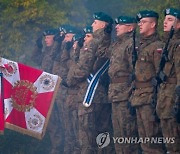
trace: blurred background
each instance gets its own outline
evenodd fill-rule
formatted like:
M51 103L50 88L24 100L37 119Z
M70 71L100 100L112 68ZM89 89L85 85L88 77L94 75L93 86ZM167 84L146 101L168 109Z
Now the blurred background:
M180 0L0 0L0 56L6 58L29 65L34 65L30 58L31 53L35 44L36 39L40 36L45 29L52 28L57 28L63 24L71 24L80 28L92 23L92 14L98 11L102 11L112 16L113 19L121 15L125 15L136 16L137 12L141 10L147 9L151 9L159 13L160 17L158 30L162 36L163 28L164 9L170 7L174 7L180 9ZM50 146L49 137L47 132L43 140L40 141L31 137L14 132L6 129L4 136L0 136L0 154L26 154L24 153L33 154L45 154L49 152Z

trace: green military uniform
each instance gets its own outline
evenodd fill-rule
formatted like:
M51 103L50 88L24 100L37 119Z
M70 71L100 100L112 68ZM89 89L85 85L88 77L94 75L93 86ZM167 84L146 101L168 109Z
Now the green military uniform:
M77 95L78 95L78 109L79 131L79 140L82 154L88 154L97 153L98 151L96 141L96 136L98 135L99 125L97 125L98 122L102 123L107 121L101 121L99 114L104 114L104 117L108 117L106 116L110 114L108 113L101 113L102 105L102 103L107 103L107 95L105 91L105 87L100 83L97 88L91 106L87 108L82 104L88 85L87 78L90 74L91 73L93 74L97 72L97 71L104 63L106 59L107 58L103 59L105 55L104 50L109 46L110 42L110 34L106 33L103 29L98 30L93 33L93 39L91 43L90 44L86 44L80 51L79 61L70 70L68 74L67 82L69 86L77 86L77 84L80 88ZM108 151L107 153L113 153L112 151ZM107 127L107 131L109 131Z
M168 56L168 63L167 61L163 70L167 78L160 86L160 88L158 96L157 109L156 108L159 118L160 116L161 121L161 125L163 134L164 137L171 138L175 138L175 143L172 143L166 144L167 150L168 151L173 154L179 154L180 152L180 124L178 123L173 115L173 105L174 107L176 97L175 92L175 88L179 86L180 86L180 29L176 30L175 30L174 34L171 40L170 41L168 48L169 53ZM177 10L172 8L170 9L166 9L165 15L171 15L177 17L180 21L180 10ZM169 32L165 32L165 40L166 42L169 35Z
M41 46L37 44L36 45L34 51L33 49L32 57L31 57L34 62L44 71L49 72L47 73L52 73L53 63L55 56L56 53L60 46L60 43L55 43L51 46ZM55 29L51 29L44 31L43 35L45 36L50 35L55 35L59 32ZM40 41L42 41L41 39Z
M57 99L56 100L53 107L48 125L47 130L49 134L51 142L51 149L50 153L53 154L59 153L63 153L64 141L64 130L62 122L62 107L58 107L57 104ZM47 72L59 75L58 73L54 72L53 67L54 61L57 53L58 53L61 48L62 39L60 37L59 41L58 41L54 39L54 42L55 41L52 46L48 47L44 47L40 44L38 44L43 42L38 42L36 45L32 55L32 60L40 66L40 68ZM58 31L54 29L52 29L44 31L43 35L45 36L50 35L54 35L54 38L58 33ZM57 97L59 96L59 93L64 92L64 90L61 90L57 92ZM61 100L62 101L63 101L62 97ZM43 40L38 40L41 41Z
M60 64L60 69L59 73L63 80L62 81L62 86L65 86L67 89L66 94L64 97L66 98L64 102L63 101L64 107L63 111L64 115L64 119L65 135L65 140L64 153L68 153L66 154L73 153L80 153L78 138L78 127L77 104L77 100L78 86L76 87L67 87L67 84L65 84L66 80L69 70L76 62L78 58L79 51L78 50L80 49L75 50L72 48L73 42L66 42L65 44L65 48L62 50ZM68 29L67 27L65 33L70 33L75 34L76 30L75 28L70 26Z
M108 71L110 78L111 82L109 88L109 98L112 103L112 118L114 134L114 137L138 137L136 118L136 116L135 115L131 115L129 110L127 106L128 106L128 100L130 96L132 88L131 87L131 81L130 77L132 73L133 68L132 67L132 61L133 39L133 32L129 32L118 36L117 41L116 41L111 45L109 49L111 50L110 63L109 71ZM120 144L116 143L115 145L116 153L121 154L127 154L136 153L138 154L139 150L139 145L137 144ZM117 25L118 24L132 24L137 22L134 18L125 16L121 16L115 19Z
M57 93L54 105L51 116L49 122L48 127L48 131L50 136L51 144L51 149L50 154L57 154L61 153L63 154L64 150L64 142L65 138L64 127L64 114L63 109L64 111L64 106L63 102L64 102L66 98L65 99L67 88L61 85L60 86ZM50 64L53 65L52 69L52 73L60 76L59 72L61 72L61 71L58 64L61 64L58 62L62 59L61 58L57 59L58 55L60 55L62 50L63 50L65 45L64 44L62 41L63 41L64 36L61 36L57 35L55 41L55 47L58 46L57 50L54 56L54 61ZM61 25L60 29L62 27ZM61 33L61 30L60 31Z
M65 111L69 114L65 117L66 121L66 140L65 153L79 154L80 152L80 147L78 137L78 97L77 93L78 93L80 89L79 85L75 85L77 86L72 86L68 87L67 95L65 104L67 111ZM71 73L71 69L76 64L79 58L80 49L82 44L80 45L81 40L85 37L84 36L80 34L75 34L73 38L73 41L76 42L76 41L78 42L78 46L74 49L74 48L71 49L68 62L67 61L67 65L69 69L68 76L70 71Z
M158 68L160 57L159 49L163 50L162 49L162 44L160 41L158 34L155 31L154 33L148 36L141 36L139 45L138 54L138 59L136 63L135 70L135 74L136 78L135 83L135 90L132 96L132 97L131 101L132 105L136 107L137 120L139 137L146 138L144 137L149 137L150 139L153 137L162 137L161 135L160 124L155 120L155 116L153 115L154 111L152 107L151 102L153 94L153 86L151 85L151 81L156 75ZM142 149L145 154L154 153L158 154L162 154L164 152L163 148L163 144L147 143L142 143L141 146ZM158 18L158 14L156 12L152 11L146 11L146 10L139 13L138 12L137 19L139 20L143 18L150 17Z

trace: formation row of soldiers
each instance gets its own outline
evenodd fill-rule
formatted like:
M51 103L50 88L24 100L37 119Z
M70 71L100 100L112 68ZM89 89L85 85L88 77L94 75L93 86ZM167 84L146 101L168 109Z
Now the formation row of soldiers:
M80 35L74 27L67 25L62 25L58 31L53 29L44 31L44 36L45 46L42 42L42 37L37 40L35 49L32 55L32 59L45 71L58 75L63 79L58 92L48 128L52 144L52 148L51 153L82 154L94 154L98 153L117 154L137 154L141 153L148 154L161 154L165 153L176 154L180 154L180 126L179 121L180 107L179 108L180 98L180 10L172 8L165 9L164 26L164 38L160 40L157 30L159 14L151 10L144 10L139 12L136 18L127 16L119 16L114 20L108 15L102 12L93 13L94 20L92 24L84 29L84 36ZM96 143L96 135L104 132L108 132L115 137L160 137L175 138L175 143L160 144L156 143L136 144L114 144L112 140L107 147L100 149ZM107 61L110 62L108 71L102 74L98 80L97 87L95 87L90 95L94 95L91 106L87 107L83 105L84 99L92 79ZM113 43L111 40L111 33L114 21L115 23L116 39ZM139 28L139 39L134 34L137 27Z

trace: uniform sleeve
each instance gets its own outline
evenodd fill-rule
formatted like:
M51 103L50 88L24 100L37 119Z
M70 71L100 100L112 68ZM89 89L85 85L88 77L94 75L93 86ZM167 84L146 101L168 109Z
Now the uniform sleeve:
M80 55L78 63L74 64L70 69L68 73L67 80L67 84L70 86L74 86L80 82L81 82L87 79L87 78L91 71L95 60L95 56L94 52L95 50L91 47L93 46L88 46L90 47L86 47L82 49L81 48Z
M132 44L130 44L126 47L125 51L125 55L124 59L127 59L128 68L129 68L131 72L133 70L132 59L132 55L133 49Z
M155 49L153 53L153 63L155 68L156 74L158 72L160 60L161 59L161 55L163 50L162 48L163 44L159 44L161 45L158 45Z
M110 54L109 46L110 46L111 41L111 37L108 35L106 34L105 33L101 39L101 41L96 41L95 39L94 43L95 42L96 45L97 43L97 52L96 53L98 57L104 58L108 58Z
M180 85L180 44L178 44L176 49L174 53L175 67L177 81L177 85Z
M109 44L111 45L106 49L106 56L109 60L111 58L113 49L114 43Z
M31 58L35 64L36 62L37 65L41 65L42 61L43 53L42 54L42 49L38 48L38 47L36 44L35 47L32 53Z

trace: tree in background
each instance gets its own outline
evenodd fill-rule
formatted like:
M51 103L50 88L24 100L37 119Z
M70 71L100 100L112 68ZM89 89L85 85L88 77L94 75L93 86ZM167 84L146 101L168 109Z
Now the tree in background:
M136 16L137 12L138 12L141 10L150 9L148 10L153 10L159 13L160 16L159 21L159 27L158 29L161 35L163 30L162 26L164 15L164 10L169 7L180 8L180 0L111 0L113 1L105 0L84 0L87 8L91 14L92 14L97 11L103 11L107 13L113 17L113 18L117 18L115 17L122 15Z
M46 0L0 0L0 52L3 57L22 62L27 63L31 63L29 58L31 53L33 45L38 36L42 35L42 31L48 28L58 28L62 24L69 23L78 26L82 25L83 20L82 19L83 16L85 16L84 19L88 17L85 9L80 5L77 6L77 1L79 4L81 0L77 0L76 5L73 0L62 0L58 1L54 0L50 1ZM78 21L78 17L81 17L81 21Z

